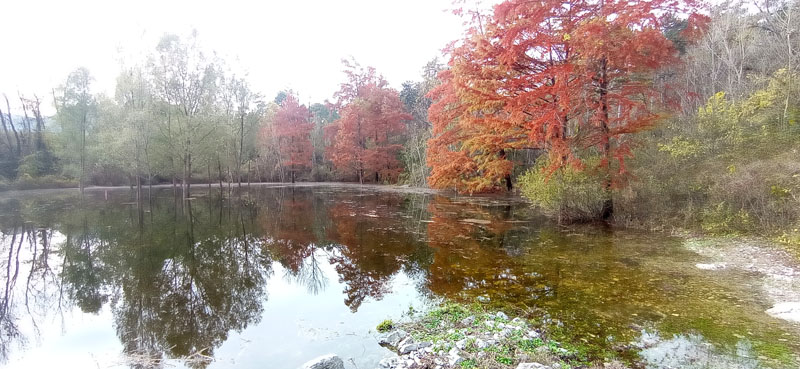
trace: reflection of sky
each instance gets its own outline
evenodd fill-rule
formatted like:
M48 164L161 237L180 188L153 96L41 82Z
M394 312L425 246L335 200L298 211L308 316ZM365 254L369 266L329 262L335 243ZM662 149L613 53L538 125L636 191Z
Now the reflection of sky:
M389 283L388 293L379 301L368 297L354 314L345 304L344 284L339 281L334 265L328 263L326 255L323 251L317 251L320 268L329 282L315 295L297 281L284 277L285 271L278 262L273 263L274 272L267 282L268 299L264 304L264 311L261 321L240 332L231 332L223 345L215 350L215 361L208 368L242 367L247 368L296 368L312 358L334 352L348 361L348 368L352 366L351 357L359 368L369 368L391 352L377 345L374 330L377 323L387 318L398 319L412 304L418 311L425 303L425 299L416 288L417 283L400 270ZM62 326L61 317L56 314L38 322L41 329L39 342L26 326L24 330L30 341L26 350L13 349L7 368L108 368L125 367L121 345L115 331L113 317L107 305L97 315L82 313L78 307L66 309ZM185 367L177 362L169 362L171 367Z
M46 320L37 322L41 330L41 337L29 336L28 350L17 350L13 347L7 367L24 369L39 368L105 368L118 367L121 360L120 354L122 347L114 329L112 315L107 306L97 315L82 313L78 307L66 310L63 317L63 324L60 316L49 316ZM24 333L31 332L25 328Z
M751 344L748 340L743 339L738 341L733 352L721 352L708 342L700 335L695 334L681 335L676 335L668 339L661 338L658 333L643 331L638 343L641 347L646 347L639 353L648 368L653 369L685 368L720 369L736 368L741 369L753 369L761 367L757 360Z

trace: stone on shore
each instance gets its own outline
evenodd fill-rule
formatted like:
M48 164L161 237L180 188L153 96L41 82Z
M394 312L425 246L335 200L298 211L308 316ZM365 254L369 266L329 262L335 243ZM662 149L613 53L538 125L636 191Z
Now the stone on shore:
M302 366L302 369L344 369L344 365L343 360L334 354L329 354L322 356L318 357L307 362Z
M402 340L408 336L408 333L401 329L398 329L381 336L379 339L379 344L384 345L388 345L393 347L397 347Z
M549 369L548 367L542 364L533 362L535 363L520 363L517 367L516 369Z
M767 314L773 317L790 321L796 322L800 322L800 301L796 301L794 302L782 302L775 305L771 308L765 311Z

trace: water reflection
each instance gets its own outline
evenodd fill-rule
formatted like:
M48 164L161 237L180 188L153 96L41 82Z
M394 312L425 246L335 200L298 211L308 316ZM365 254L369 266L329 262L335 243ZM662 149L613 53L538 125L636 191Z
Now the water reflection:
M89 192L84 199L70 192L35 193L0 199L0 248L5 286L0 308L0 354L5 362L36 342L41 330L74 319L74 312L102 316L106 309L130 367L161 365L163 360L190 357L183 365L191 367L216 366L211 359L252 357L252 363L283 357L291 368L311 357L301 348L289 352L286 344L310 347L309 351L339 349L359 359L358 367L371 366L387 352L371 343L368 331L376 321L429 298L446 298L515 308L539 319L559 338L584 347L584 352L597 357L612 353L655 367L668 366L695 355L699 337L719 357L736 359L746 343L749 357L756 357L760 366L791 367L798 358L797 329L763 314L764 300L745 274L727 271L713 278L693 268L699 257L663 236L585 227L562 228L548 224L514 199L487 197L467 198L334 187L274 187L221 193L212 189L191 201L176 201L171 189L160 189L139 200L129 191ZM282 349L246 351L228 348L232 335L243 342L252 336ZM642 341L644 328L659 332L660 347L631 344ZM322 336L338 338L339 345L330 346ZM310 312L298 318L291 308ZM337 313L342 306L353 318ZM295 318L298 328L284 325Z

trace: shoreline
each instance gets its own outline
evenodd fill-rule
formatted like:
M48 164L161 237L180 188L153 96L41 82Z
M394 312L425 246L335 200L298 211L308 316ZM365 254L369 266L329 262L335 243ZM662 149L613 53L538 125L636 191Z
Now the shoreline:
M376 337L379 345L387 348L397 355L384 358L379 362L378 369L442 369L459 368L463 369L480 368L513 369L568 369L572 368L605 369L629 369L626 365L616 359L601 360L590 358L578 347L552 339L546 329L521 316L512 317L501 311L491 311L477 304L446 303L426 313L415 316L410 315L408 321L395 324L388 320L378 325L377 329L384 332Z
M315 187L324 187L355 188L370 189L389 192L429 194L437 194L448 193L448 190L439 190L426 187L418 187L406 185L376 184L363 184L347 182L298 182L294 183L282 182L253 182L249 184L242 183L241 189L249 187L267 187L271 188L290 187L302 188ZM12 189L0 189L0 198L7 194L18 195L23 195L31 193L49 193L58 192L79 191L79 187L54 187L50 188ZM130 190L135 190L135 186L93 186L84 188L85 192L90 192L129 189ZM193 183L190 190L208 189L209 187L213 189L221 187L219 182L212 183ZM143 191L149 188L158 189L172 188L173 184L157 184L150 186L142 186ZM230 184L230 189L234 190L239 189L238 183L230 182L223 182L221 188L227 188ZM175 186L176 190L180 190L181 186Z

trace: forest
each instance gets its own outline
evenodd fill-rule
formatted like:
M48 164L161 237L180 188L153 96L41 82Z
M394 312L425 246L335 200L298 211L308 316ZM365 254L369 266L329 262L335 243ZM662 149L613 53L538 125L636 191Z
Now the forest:
M201 33L165 34L148 55L119 71L113 96L95 92L91 70L77 68L49 92L4 91L0 110L0 190L100 186L133 186L139 192L151 185L170 184L188 199L191 185L239 186L259 182L347 182L407 185L452 190L463 194L519 192L545 213L566 222L603 220L623 225L655 229L690 228L712 233L766 235L782 242L800 244L800 75L800 0L708 3L691 0L639 2L548 0L535 3L508 0L491 7L455 10L466 21L463 36L444 49L445 59L434 58L421 68L420 78L392 87L377 68L363 66L353 59L342 60L342 83L330 101L301 101L298 91L285 90L273 97L254 91L248 77L232 72L226 61L202 47Z

